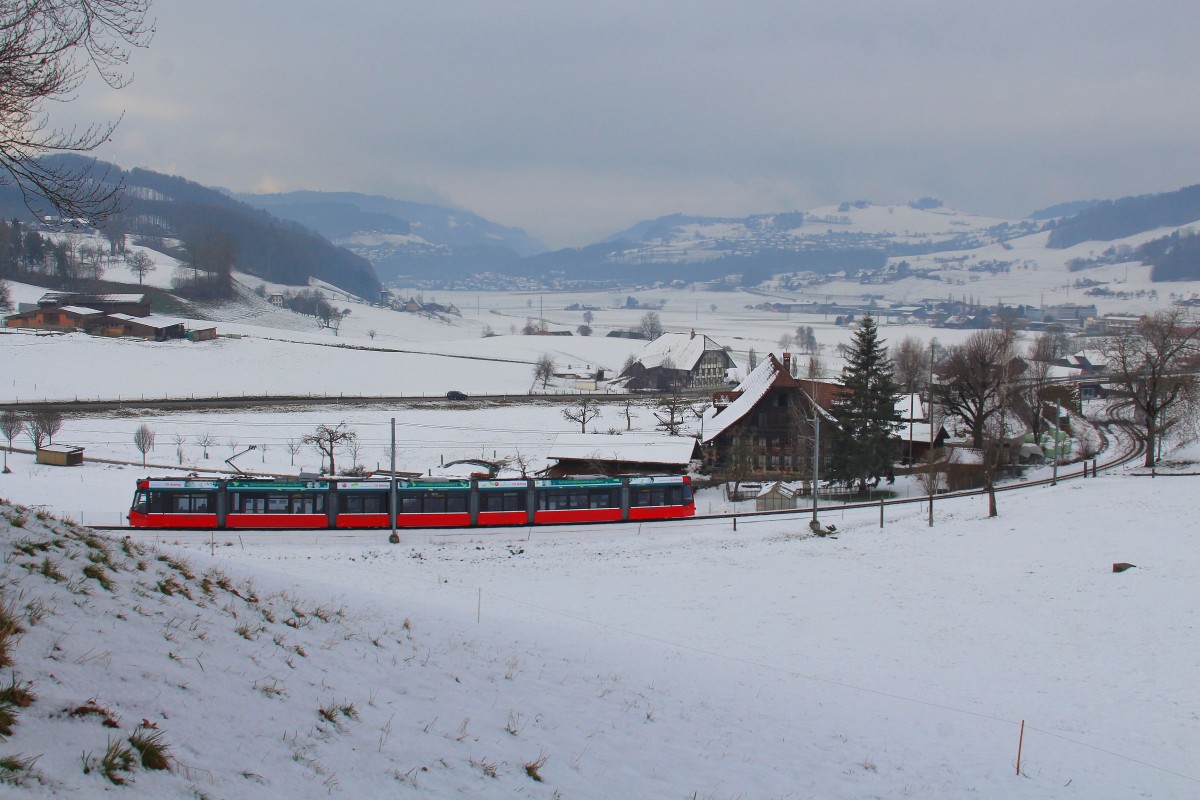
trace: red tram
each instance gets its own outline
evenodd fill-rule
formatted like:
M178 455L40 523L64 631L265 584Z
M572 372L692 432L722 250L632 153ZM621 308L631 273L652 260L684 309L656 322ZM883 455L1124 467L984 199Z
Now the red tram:
M691 484L686 476L635 476L627 477L582 477L555 479L467 480L396 480L396 525L400 528L520 526L635 521L690 517L696 512ZM390 481L386 479L347 480L332 478L299 481L240 477L236 478L148 478L139 480L128 518L132 527L212 529L314 529L391 527Z

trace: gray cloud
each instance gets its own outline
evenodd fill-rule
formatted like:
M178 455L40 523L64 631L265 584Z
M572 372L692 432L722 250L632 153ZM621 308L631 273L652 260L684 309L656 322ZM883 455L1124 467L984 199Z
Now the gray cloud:
M446 198L498 221L524 227L555 246L584 244L642 218L678 211L729 215L807 207L863 197L889 203L932 194L968 211L1012 216L1061 200L1167 190L1199 179L1200 57L1193 41L1200 24L1200 4L1189 2L1010 2L985 5L948 2L571 2L245 2L158 0L156 41L134 57L135 82L116 94L91 81L77 102L50 109L59 125L125 112L116 136L99 154L126 166L144 166L239 190L307 188L368 191L423 199Z

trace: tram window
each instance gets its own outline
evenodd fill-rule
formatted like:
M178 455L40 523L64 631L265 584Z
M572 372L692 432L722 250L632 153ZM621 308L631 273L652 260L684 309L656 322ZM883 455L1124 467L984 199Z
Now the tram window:
M589 493L589 507L594 509L601 508L610 508L615 506L612 495L613 493L609 490L594 490Z
M187 513L209 513L209 499L208 495L202 494L175 494L171 496L171 511Z
M261 495L251 495L243 493L236 493L232 495L232 509L235 513L258 514L266 513L266 497Z
M423 499L423 513L445 513L446 509L446 496L443 494L427 494Z
M149 502L147 492L136 492L132 506L132 510L137 513L147 513L149 508Z
M467 505L468 495L464 492L460 492L447 495L446 499L447 511L451 513L464 513L468 510Z
M378 495L372 495L352 494L345 496L345 513L386 513L386 497Z
M486 512L496 512L507 511L511 512L524 510L524 493L516 492L480 492L480 510Z
M421 513L421 496L413 494L406 494L400 498L400 513Z
M632 505L644 507L649 506L661 506L666 505L666 493L664 489L647 489L638 489L634 494Z
M290 512L289 501L290 498L286 495L269 495L267 499L267 508L269 513L286 513Z

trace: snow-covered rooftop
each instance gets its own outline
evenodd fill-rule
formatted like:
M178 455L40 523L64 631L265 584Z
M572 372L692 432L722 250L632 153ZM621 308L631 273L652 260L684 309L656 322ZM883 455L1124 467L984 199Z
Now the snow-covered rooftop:
M122 313L114 313L107 315L111 318L127 322L133 322L157 329L163 329L180 325L187 325L186 320L154 314L142 317L133 316Z
M669 359L675 369L690 370L698 363L706 351L723 349L715 342L703 334L664 333L656 339L647 344L638 360L645 368L650 369L662 366Z
M628 433L620 435L604 434L564 433L558 435L547 453L548 458L563 460L595 460L685 465L692 459L697 441L689 436L674 436L646 433Z
M734 390L738 395L734 401L722 409L714 407L707 409L703 418L703 443L709 442L749 412L762 398L771 387L782 370L782 366L772 355L768 355Z

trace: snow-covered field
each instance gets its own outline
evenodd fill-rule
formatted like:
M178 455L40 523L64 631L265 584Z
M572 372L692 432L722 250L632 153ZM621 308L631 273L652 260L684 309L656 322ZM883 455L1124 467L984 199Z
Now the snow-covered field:
M1001 517L989 520L981 497L944 502L931 529L920 509L894 511L881 531L874 512L845 513L836 539L802 536L803 521L682 522L636 528L547 529L459 535L407 534L399 546L376 534L138 535L150 553L110 541L108 559L66 530L55 547L24 553L45 534L34 513L3 509L5 601L27 621L10 669L38 698L20 712L1 754L37 756L24 796L108 796L114 789L92 764L145 720L161 732L175 759L171 773L133 770L131 793L157 797L397 796L668 797L861 797L1193 798L1200 780L1197 670L1200 561L1193 515L1196 477L1147 478L1123 473L1000 497ZM111 593L77 572L98 559L115 585ZM68 713L89 704L106 710L119 727L104 728L98 715ZM1025 725L1020 777L1015 772L1021 720ZM1117 560L1138 566L1114 575Z
M642 343L602 335L636 325L646 308L624 308L626 294L438 292L463 315L437 321L354 302L338 336L256 298L209 312L225 339L157 344L66 335L0 334L0 401L311 395L311 408L70 413L56 441L86 446L89 462L83 468L38 467L28 453L11 453L0 496L30 509L2 511L4 600L26 617L11 670L36 693L0 752L38 757L26 794L100 796L114 788L87 763L144 719L157 725L175 753L172 773L136 772L133 794L160 797L308 797L343 791L363 796L732 797L1195 797L1200 779L1200 712L1195 477L1137 478L1132 471L1001 496L998 520L976 498L941 502L932 529L918 508L890 508L881 531L877 512L827 511L838 538L809 538L803 520L686 521L636 527L525 529L486 533L407 532L398 547L377 533L137 536L192 567L111 546L107 562L93 540L60 525L61 544L22 555L16 544L45 535L41 513L102 525L121 522L136 478L173 469L215 469L236 451L243 469L293 473L320 468L315 451L287 447L319 424L348 423L361 437L360 464L387 466L391 417L397 420L399 467L425 471L453 458L522 456L537 464L555 433L579 430L550 402L501 405L476 396L535 392L532 364L546 352L561 366L617 369ZM745 365L749 351L780 352L779 336L813 324L830 374L852 332L823 320L747 310L761 295L645 288L634 298L657 306L666 330L708 333ZM615 394L594 428L653 429L650 408ZM514 336L529 317L571 330L584 321L572 303L596 306L592 337ZM333 402L339 396L441 396L466 391L471 401L352 405ZM884 325L883 336L955 342L967 332ZM120 729L66 713L90 700L114 713ZM1033 296L1067 275L1062 264L1037 270L1046 280L1011 283ZM131 435L142 422L155 429L156 443L143 469ZM100 558L115 582L111 593L80 571ZM208 569L221 569L237 593L201 580ZM1026 720L1021 777L1014 775L1020 720ZM42 288L14 285L15 301L35 301ZM701 511L726 509L718 494L700 494ZM1195 447L1176 454L1182 472L1195 471ZM548 394L578 391L565 379L550 383ZM998 283L967 289L986 300ZM847 297L878 288L846 284ZM1139 565L1114 575L1117 560Z

